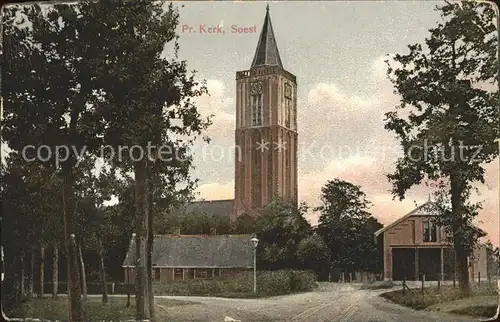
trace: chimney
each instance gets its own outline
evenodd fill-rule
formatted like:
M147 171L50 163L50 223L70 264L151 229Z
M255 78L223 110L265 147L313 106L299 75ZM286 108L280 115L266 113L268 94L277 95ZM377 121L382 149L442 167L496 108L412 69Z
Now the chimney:
M214 227L210 228L210 235L217 235L216 230L216 228L212 228Z

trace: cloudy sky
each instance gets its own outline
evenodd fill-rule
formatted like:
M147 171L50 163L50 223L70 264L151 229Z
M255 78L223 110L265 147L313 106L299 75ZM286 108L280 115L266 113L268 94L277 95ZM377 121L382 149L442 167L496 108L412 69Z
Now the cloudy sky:
M422 42L441 17L432 9L441 2L426 1L352 2L270 2L270 13L284 68L296 75L298 84L299 167L299 199L313 206L318 205L320 190L327 180L338 178L360 185L372 203L371 211L382 223L387 224L400 217L428 199L429 190L420 186L411 190L404 201L393 200L386 174L394 170L394 162L400 153L397 142L383 127L384 113L393 109L398 99L385 75L385 58L387 54L405 53L409 43ZM191 69L197 70L199 79L206 79L211 96L199 100L199 108L204 115L214 114L214 123L207 133L212 139L211 145L199 144L195 147L196 165L194 176L200 178L199 197L207 200L234 198L234 160L233 153L235 118L235 72L250 68L265 13L266 2L186 2L180 10L181 17L179 25L181 57L187 60ZM498 161L487 166L486 184L480 187L481 193L475 200L484 200L484 208L480 216L480 226L486 230L496 244L499 240L499 170ZM231 33L232 25L244 28L256 27L256 33ZM221 26L225 32L216 34L203 33L199 26L208 31L208 26ZM307 216L312 223L317 223L317 215L312 213Z

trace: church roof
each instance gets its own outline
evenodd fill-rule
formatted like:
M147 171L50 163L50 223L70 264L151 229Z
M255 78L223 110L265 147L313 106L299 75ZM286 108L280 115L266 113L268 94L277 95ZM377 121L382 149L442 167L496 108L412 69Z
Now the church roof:
M248 235L155 235L153 244L152 261L153 266L164 267L195 268L193 267L206 268L253 268L253 248L250 241L252 236ZM131 238L128 251L125 259L123 263L123 267L135 265L135 238ZM144 261L144 247L141 255ZM145 245L144 241L141 245Z
M269 6L266 7L266 13L262 29L251 68L262 66L278 66L283 68L278 49L277 44L272 26L271 20L269 12Z

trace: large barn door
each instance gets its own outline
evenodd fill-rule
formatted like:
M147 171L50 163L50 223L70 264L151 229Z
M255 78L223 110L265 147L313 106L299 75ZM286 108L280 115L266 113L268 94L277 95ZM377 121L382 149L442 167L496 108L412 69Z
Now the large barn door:
M400 281L404 279L409 280L413 280L415 276L415 248L393 248L392 251L393 260L392 258L393 266L393 280Z

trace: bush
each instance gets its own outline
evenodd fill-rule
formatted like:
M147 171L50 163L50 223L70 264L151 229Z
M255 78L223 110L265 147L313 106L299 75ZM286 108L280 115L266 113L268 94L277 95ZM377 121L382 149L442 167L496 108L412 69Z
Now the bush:
M281 295L288 294L292 292L292 281L290 272L287 270L283 270L280 271L263 272L257 276L257 287L258 291L272 296L277 295Z
M247 272L231 277L218 277L211 279L181 280L175 281L154 281L154 291L155 295L182 295L205 296L238 297L257 297L283 295L293 293L310 291L316 287L316 279L315 274L309 271L287 270L279 270L277 271L263 271L257 273L257 288L258 294L253 294L253 272ZM128 290L132 295L135 291L135 287L133 284L119 283L114 283L114 293L112 293L112 283L108 283L108 294L127 294ZM97 283L87 283L87 294L102 294L101 284ZM58 292L65 295L67 291L67 285L64 281L58 284ZM44 290L46 294L52 293L52 285L49 283L44 286Z
M293 292L304 292L309 291L316 287L316 276L314 272L310 271L289 270L288 272L290 277L291 288Z
M209 296L235 297L272 296L288 294L298 292L303 292L312 290L316 285L315 275L311 272L288 270L282 270L278 271L270 271L258 272L257 277L257 294L253 294L253 272L249 272L232 277L220 277L212 279L175 281L163 281L155 282L154 291L156 295L186 295ZM119 288L115 287L115 291Z

